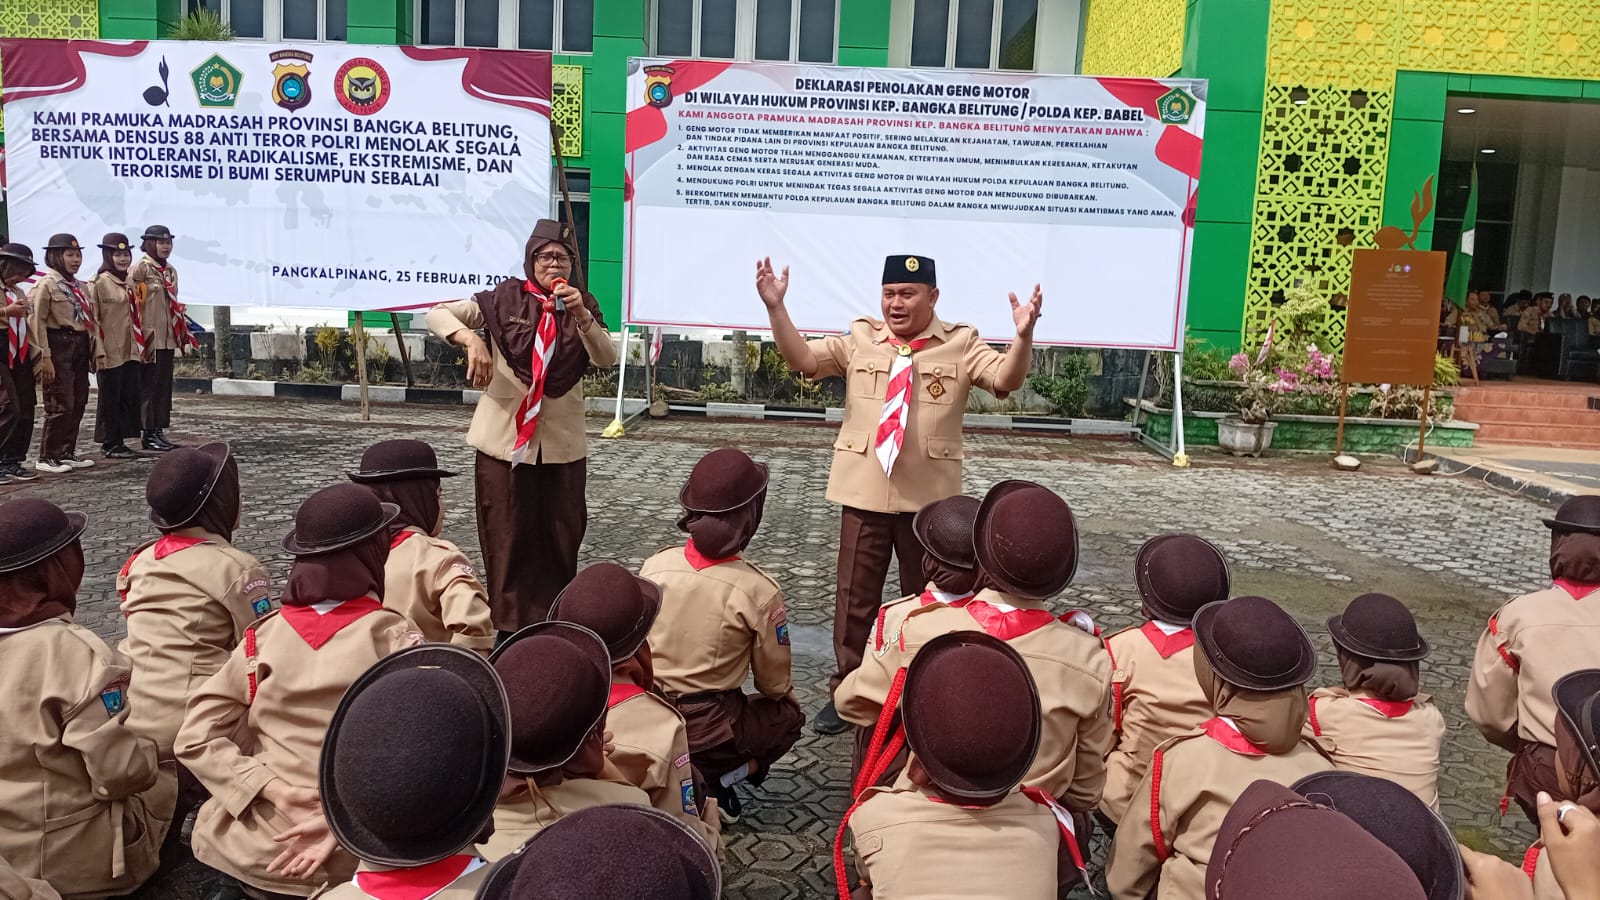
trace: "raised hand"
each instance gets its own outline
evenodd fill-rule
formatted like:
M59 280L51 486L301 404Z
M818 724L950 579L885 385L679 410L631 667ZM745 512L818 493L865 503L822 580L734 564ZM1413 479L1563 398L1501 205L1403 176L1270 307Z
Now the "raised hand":
M781 276L775 274L771 259L768 257L756 262L756 286L758 294L767 308L774 309L782 306L788 288L789 270L787 266L783 268Z
M1009 299L1018 337L1031 338L1037 321L1041 314L1042 302L1042 295L1040 286L1036 284L1027 303L1021 303L1015 293L1009 293Z

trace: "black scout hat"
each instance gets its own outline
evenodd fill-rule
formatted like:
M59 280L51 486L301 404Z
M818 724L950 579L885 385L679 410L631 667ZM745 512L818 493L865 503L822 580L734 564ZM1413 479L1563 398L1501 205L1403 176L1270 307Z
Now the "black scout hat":
M283 549L294 556L306 556L335 551L356 545L387 528L400 512L396 504L380 502L371 491L357 484L341 484L319 490L304 501L298 509L294 527L282 541Z
M147 227L141 236L141 240L170 240L175 239L175 235L165 225L152 225Z
M1448 827L1422 800L1405 788L1389 780L1358 773L1329 770L1302 778L1291 789L1314 803L1333 808L1347 816L1400 857L1412 871L1424 889L1428 900L1461 900L1465 887L1464 871L1456 843Z
M1304 630L1292 617L1269 599L1257 596L1246 596L1208 604L1196 613L1193 622L1196 642L1216 675L1230 684L1250 690L1275 691L1302 685L1312 677L1316 668L1315 650Z
M340 844L360 859L386 866L416 866L443 859L474 843L491 819L504 778L509 752L509 709L504 689L492 667L477 653L447 644L430 643L404 649L381 660L356 679L345 693L330 722L319 763L320 790L326 819Z
M925 256L903 255L891 255L886 258L882 281L883 285L907 283L937 286L935 260Z
M439 468L435 449L424 441L409 439L397 439L374 443L364 451L359 470L347 476L356 483L372 483L384 481L454 477L457 473Z
M30 267L37 267L31 250L28 246L18 243L7 243L0 246L0 258L13 260L25 264Z
M571 760L606 713L612 665L604 642L594 632L572 623L547 621L521 629L493 652L490 661L503 681L510 704L512 744L508 770L512 775L526 776L556 768Z
M1036 757L1041 729L1041 713L1036 683L1020 655L1004 642L982 632L964 631L937 636L920 649L910 664L905 681L902 709L907 745L940 790L953 798L984 804L996 802L1020 784Z
M1554 518L1541 520L1547 527L1555 531L1600 534L1600 495L1579 495L1569 499L1560 506Z
M540 831L522 847L493 865L476 896L479 900L640 900L717 900L721 895L721 872L715 857L704 841L675 817L645 806L616 804L586 808L565 816Z
M973 569L976 565L973 537L973 527L980 501L972 497L957 495L933 502L920 509L913 518L913 532L926 552L945 564L960 569Z
M82 249L75 236L67 233L59 233L51 236L45 246L45 250Z
M536 223L530 235L527 245L530 253L549 242L556 242L566 246L570 253L573 249L574 243L571 229L563 223L549 219L540 219Z
M114 251L130 249L129 239L124 233L112 232L104 235L97 246L101 249Z
M87 524L87 517L81 512L65 512L51 502L38 498L23 498L0 505L0 573L18 571L50 557L81 535Z
M1558 739L1558 764L1561 744L1570 743L1580 749L1583 762L1589 769L1588 780L1600 782L1600 669L1586 669L1572 672L1558 680L1553 687L1552 696L1557 708L1557 734L1565 733L1566 740Z
M1353 898L1382 898L1386 900L1425 900L1426 896L1415 875L1400 857L1345 814L1312 802L1277 783L1258 779L1239 796L1221 824L1205 870L1205 899L1212 900L1349 900Z
M1413 615L1400 601L1386 594L1368 593L1356 597L1341 614L1331 617L1326 623L1334 643L1349 653L1377 660L1397 662L1419 661L1431 652L1428 643L1419 635Z
M1227 599L1230 587L1230 577L1227 563L1220 550L1208 541L1193 534L1176 533L1156 536L1142 545L1136 556L1135 565L1137 586L1146 607L1160 619L1175 624L1188 625L1198 609L1209 603Z
M661 608L661 591L655 583L633 574L623 566L609 562L594 564L580 571L556 598L549 611L549 619L572 623L591 630L605 642L612 665L632 658L646 638Z
M147 479L146 498L150 508L149 520L159 528L174 529L183 527L198 516L213 492L230 455L230 448L225 442L211 442L195 448L183 447L165 454L153 464Z
M1002 591L1031 599L1046 599L1070 583L1076 569L1078 554L1078 535L1074 517L1066 502L1047 488L1029 481L1010 480L997 483L981 501L974 523L975 555L979 566L990 581Z
M756 499L766 489L769 478L769 466L754 461L741 450L731 447L723 447L712 451L697 461L680 493L680 503L686 511L698 513L722 513L741 508Z

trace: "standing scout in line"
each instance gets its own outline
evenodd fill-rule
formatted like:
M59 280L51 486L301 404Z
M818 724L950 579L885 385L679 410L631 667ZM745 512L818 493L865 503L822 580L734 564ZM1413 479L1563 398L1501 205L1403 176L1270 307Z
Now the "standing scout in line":
M32 344L28 328L30 304L20 285L34 277L35 265L31 249L21 243L0 244L0 332L0 417L0 482L34 480L38 475L22 465L32 439L37 396L33 365L40 352Z
M89 288L101 343L101 355L96 373L98 400L95 436L105 457L113 459L131 459L138 455L124 443L127 438L141 437L140 388L144 338L139 309L133 286L128 280L132 256L127 236L120 233L107 233L99 245L104 259Z
M365 485L382 501L395 504L400 510L385 567L384 604L416 623L426 640L453 643L486 654L493 649L495 635L485 591L465 555L452 543L439 537L444 521L442 478L456 475L439 467L435 450L423 441L400 439L376 443L364 452L359 471L349 474L350 480Z
M769 258L756 263L756 289L767 310L777 348L790 366L808 378L845 377L847 399L827 489L827 499L841 506L836 601L833 633L837 670L830 679L830 692L860 664L870 628L877 615L892 554L899 558L900 596L916 593L922 578L921 550L912 530L913 513L932 502L961 492L961 420L972 386L999 394L1022 388L1031 362L1032 337L1043 299L1037 284L1026 304L1010 295L1017 338L1003 355L986 344L972 326L947 323L934 315L939 296L933 259L898 255L886 258L882 279L881 319L855 318L847 333L807 342L797 331L784 304L788 286L788 268L777 275ZM814 729L823 734L841 733L849 727L830 702L815 716Z
M587 367L610 368L618 359L596 298L570 284L577 249L569 228L551 219L537 221L524 249L524 278L506 278L489 291L434 307L427 314L428 328L437 336L465 350L471 384L482 390L466 440L477 451L475 467L477 522L494 624L502 637L546 618L550 604L576 573L579 551L587 526L585 413L580 381Z
M152 225L141 235L141 250L144 255L129 273L144 335L140 394L141 402L142 446L144 450L165 451L177 447L165 436L165 429L170 427L175 357L199 345L189 330L184 305L178 299L178 274L170 259L175 235L164 225Z
M98 330L84 284L75 277L82 264L82 251L75 237L66 233L51 236L45 255L46 275L35 284L30 299L33 308L28 330L39 339L36 373L43 387L45 411L37 470L59 474L93 465L92 461L77 457L76 446L88 396L88 375L101 354Z

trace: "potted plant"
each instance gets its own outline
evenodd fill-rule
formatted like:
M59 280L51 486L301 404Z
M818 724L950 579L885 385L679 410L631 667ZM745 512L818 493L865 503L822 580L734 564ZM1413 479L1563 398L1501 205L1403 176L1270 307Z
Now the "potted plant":
M1270 418L1281 406L1284 395L1295 389L1290 380L1291 372L1270 370L1266 365L1271 344L1263 347L1254 361L1242 351L1230 359L1229 368L1240 380L1243 386L1238 395L1237 414L1218 421L1218 444L1233 455L1258 457L1271 446L1272 434L1278 424Z

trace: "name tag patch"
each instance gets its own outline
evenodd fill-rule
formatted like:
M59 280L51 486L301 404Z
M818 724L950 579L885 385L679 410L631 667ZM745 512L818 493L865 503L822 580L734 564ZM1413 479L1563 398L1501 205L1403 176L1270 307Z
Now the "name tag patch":
M691 757L689 753L684 753L677 758L674 762L674 768L682 768L689 765Z
M695 798L693 778L682 780L680 787L682 808L686 814L698 816L699 814Z
M778 645L787 646L791 644L787 623L782 623L777 626L776 630L776 634Z

